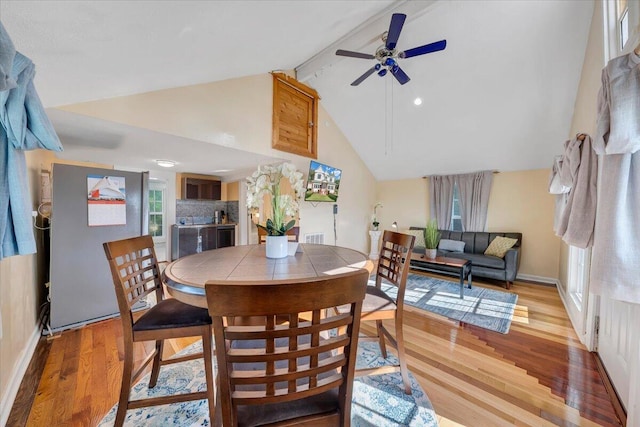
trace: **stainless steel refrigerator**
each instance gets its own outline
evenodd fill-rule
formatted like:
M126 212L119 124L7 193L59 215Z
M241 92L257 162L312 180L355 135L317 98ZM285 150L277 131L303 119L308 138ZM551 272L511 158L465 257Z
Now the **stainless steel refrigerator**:
M50 330L54 332L119 315L111 273L103 249L103 242L138 236L148 233L148 172L143 173L59 164L54 164L52 174L53 187L52 196L50 281ZM90 184L100 180L95 177L113 177L103 182L116 182L122 184L125 212L119 207L116 215L97 216L89 201L93 194ZM118 189L109 189L103 192L119 193ZM105 223L110 225L88 225Z

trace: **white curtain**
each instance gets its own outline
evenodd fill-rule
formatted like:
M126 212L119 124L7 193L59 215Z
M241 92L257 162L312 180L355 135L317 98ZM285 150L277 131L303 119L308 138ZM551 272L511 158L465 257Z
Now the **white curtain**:
M430 215L432 219L436 219L439 229L444 230L449 230L452 214L453 194L455 181L454 176L433 176L429 178L430 204Z
M601 187L598 197L592 256L590 292L634 304L640 304L640 282L638 282L640 241L640 130L640 55L633 53L610 60L602 73L602 85L598 98L598 132L592 146L602 161Z
M474 173L458 175L456 177L456 184L458 185L460 210L463 231L486 231L487 213L493 175L493 171L483 171Z

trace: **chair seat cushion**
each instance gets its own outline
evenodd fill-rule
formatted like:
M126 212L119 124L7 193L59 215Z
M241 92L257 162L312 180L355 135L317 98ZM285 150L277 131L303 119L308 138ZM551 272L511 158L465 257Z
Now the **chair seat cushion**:
M363 304L362 312L367 312L387 310L396 310L396 305L394 299L392 298L383 291L374 286L369 285L371 286L367 286L365 298Z
M338 389L332 389L326 392L306 398L292 401L274 404L254 405L238 405L238 427L252 427L266 425L306 416L313 415L336 412L339 410Z
M499 269L505 269L505 259L493 256L480 254L460 253L449 253L445 256L449 257L454 258L464 259L472 261L472 268L478 266Z
M197 326L210 325L212 322L207 309L193 306L179 301L173 298L169 298L161 301L150 309L137 320L133 326L133 331L139 331Z
M362 313L368 313L378 311L395 310L397 307L394 300L388 295L386 293L374 286L370 285L366 288L366 293L362 308ZM341 313L347 312L351 309L349 305L345 305L337 307L337 311Z

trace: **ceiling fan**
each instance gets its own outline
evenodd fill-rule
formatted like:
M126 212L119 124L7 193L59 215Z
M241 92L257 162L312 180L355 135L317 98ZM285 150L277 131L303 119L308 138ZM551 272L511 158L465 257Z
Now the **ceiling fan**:
M336 55L343 56L366 59L375 59L379 62L350 84L355 87L376 71L379 76L384 76L390 71L402 86L410 80L408 75L402 70L398 64L398 58L408 58L438 51L446 49L446 40L442 40L432 43L417 47L404 51L398 51L396 48L399 36L406 18L406 14L394 13L391 19L389 30L382 34L382 40L384 44L378 48L374 54L369 54L345 50L340 49L336 51Z

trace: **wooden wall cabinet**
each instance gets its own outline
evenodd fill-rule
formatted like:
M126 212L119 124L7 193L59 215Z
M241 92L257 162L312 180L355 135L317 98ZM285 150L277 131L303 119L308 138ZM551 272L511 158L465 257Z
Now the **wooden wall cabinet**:
M221 200L221 182L218 180L214 180L195 178L182 178L182 199L197 200Z
M273 73L273 117L272 148L315 159L317 158L317 125L319 96L315 90L282 73Z

